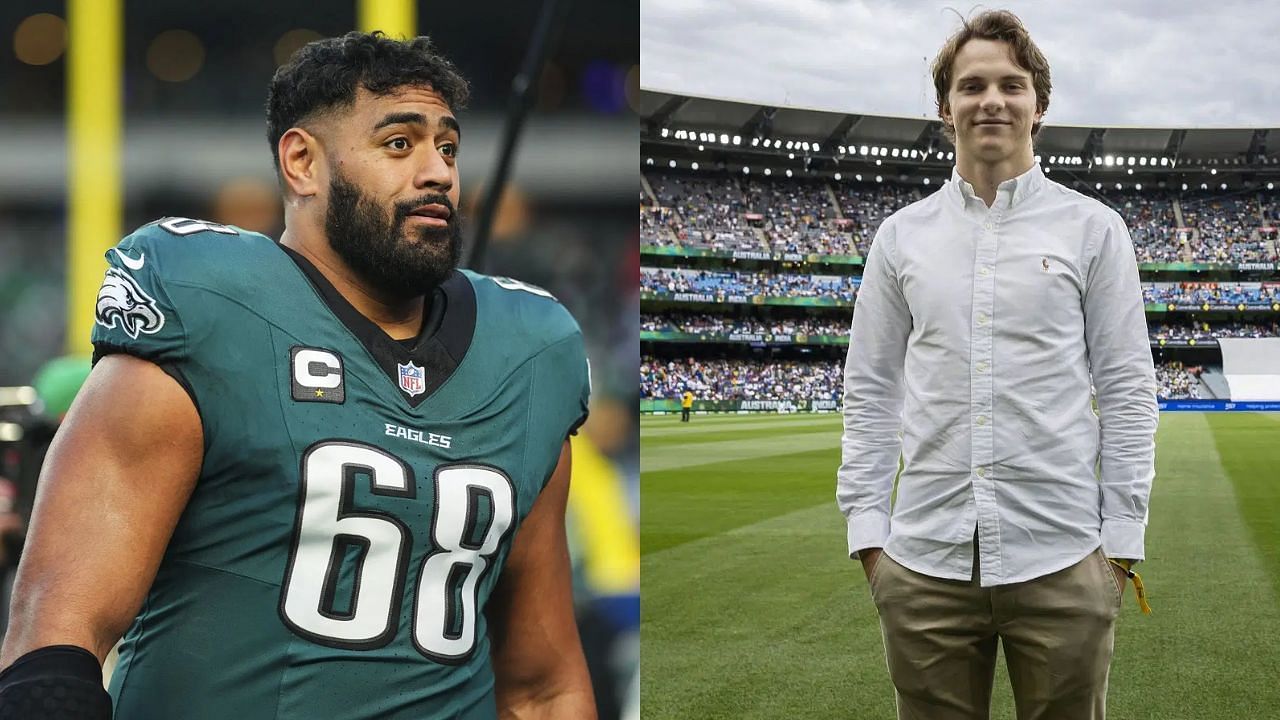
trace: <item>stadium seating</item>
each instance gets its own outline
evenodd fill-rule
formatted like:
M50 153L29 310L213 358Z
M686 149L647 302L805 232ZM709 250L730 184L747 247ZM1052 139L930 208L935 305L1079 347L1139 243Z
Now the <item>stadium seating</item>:
M643 355L640 366L641 399L677 399L688 388L698 400L830 400L839 403L842 394L843 364L840 360L796 361L792 360L718 359L694 358L670 359ZM1180 362L1156 363L1157 395L1160 399L1200 399L1202 395L1201 366L1187 368Z
M802 399L811 400L838 400L842 391L842 365L838 362L826 361L810 362L710 359L661 360L645 355L641 360L641 399L677 398L687 389L693 392L698 400Z
M838 182L728 175L698 175L652 172L645 175L654 192L657 206L649 207L653 199L642 197L642 243L657 245L682 245L705 248L829 254L865 254L880 223L893 212L935 191L939 186L909 186L893 183ZM1201 191L1179 193L1163 189L1140 190L1093 190L1126 219L1140 262L1155 263L1179 262L1224 263L1277 262L1275 223L1280 222L1280 210L1273 195L1266 193L1211 194Z
M1145 302L1181 305L1224 305L1237 306L1242 304L1260 309L1270 309L1280 298L1280 286L1274 283L1244 282L1231 283L1193 282L1171 283L1156 282L1143 284L1143 293Z
M844 217L853 221L853 233L858 242L858 253L865 256L881 222L895 211L923 197L916 189L898 185L857 185L842 185L837 194Z
M1271 322L1267 323L1221 323L1217 324L1201 323L1163 323L1148 326L1152 340L1195 340L1199 341L1212 340L1223 337L1234 337L1255 338L1280 336L1280 323Z
M761 318L731 318L705 313L674 312L655 315L643 314L641 318L641 330L653 332L672 332L696 334L716 333L721 334L788 334L819 335L847 335L849 328L849 320L823 317L784 318L768 320Z
M1183 198L1181 202L1182 213L1187 226L1195 231L1189 242L1190 256L1209 262L1241 263L1246 262L1272 262L1276 260L1275 248L1261 236L1260 229L1264 222L1257 197L1223 197L1206 196Z
M841 400L843 379L843 363L837 360L794 361L788 360L661 358L644 355L641 359L641 399L676 399L686 390L692 391L698 400ZM1162 399L1197 399L1201 398L1200 367L1186 367L1181 361L1156 364L1157 396Z
M718 311L677 309L669 304L646 306L641 316L642 332L679 334L666 340L688 344L690 334L720 343L697 353L684 345L675 353L693 355L674 359L668 343L646 346L641 366L641 398L670 400L691 389L698 400L840 400L844 347L832 338L848 338L851 305L861 280L855 267L786 266L788 255L865 255L878 227L891 213L937 190L939 186L781 178L776 176L649 171L643 175L653 193L641 192L641 244L713 250L770 252L776 260L753 269L738 269L725 260L699 267L641 267L641 288L645 301L730 303ZM1277 263L1276 240L1280 203L1271 192L1223 193L1130 188L1089 190L1124 216L1140 263ZM1195 345L1217 346L1217 338L1280 337L1280 324L1269 315L1280 302L1280 282L1250 280L1171 281L1154 279L1142 282L1143 298L1155 313L1170 307L1171 315L1151 315L1148 330L1157 358L1158 395L1164 399L1214 397L1209 383L1214 368L1184 365L1175 359L1201 352ZM780 341L790 349L749 355L748 344L762 338L729 339L733 336L814 336L813 344L796 346L793 337ZM817 308L805 312L751 307L778 298L815 298ZM1196 318L1185 312L1237 312L1243 308L1250 316ZM831 301L846 307L820 310ZM764 338L776 348L779 340Z
M741 182L750 216L759 216L769 249L774 252L792 253L857 254L848 230L841 230L825 184L813 181L797 182L780 179L748 179Z
M745 250L764 250L764 242L749 225L745 217L747 207L740 187L732 180L686 176L653 175L648 178L660 207L669 210L654 221L667 232L653 232L647 235L642 222L642 241L662 245L677 244L716 249Z
M641 314L641 331L698 334L786 334L847 336L849 331L849 317L807 317L770 319L751 317L737 318L707 313L681 312L669 312L657 314ZM1211 341L1221 337L1246 338L1280 337L1280 323L1274 322L1244 323L1165 322L1151 325L1149 331L1152 341Z
M1139 262L1178 262L1184 259L1178 230L1179 226L1174 209L1173 198L1163 191L1153 191L1146 193L1131 191L1101 190L1102 195L1124 218L1133 239ZM1180 234L1185 237L1187 232Z
M663 269L641 268L641 290L661 297L681 293L696 293L712 295L719 299L732 295L742 296L809 297L843 301L853 300L860 278L846 275L818 275L678 269Z
M1181 362L1172 362L1156 364L1157 396L1162 399L1201 399L1199 376L1202 372L1200 367L1186 368Z

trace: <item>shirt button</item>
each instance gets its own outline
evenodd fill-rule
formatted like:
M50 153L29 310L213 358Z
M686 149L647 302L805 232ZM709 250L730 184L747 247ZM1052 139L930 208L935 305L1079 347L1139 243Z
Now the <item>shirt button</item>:
M986 474L985 468L980 467L976 469L976 474L981 478L985 478Z
M987 368L987 363L983 362L979 362L976 366L977 372L985 372Z
M981 276L988 276L990 273L990 267L986 266L981 267L979 272Z
M985 416L977 416L976 421L977 425L981 426L985 426L987 421ZM979 468L979 473L980 477L983 473L983 470Z
M987 315L984 313L980 313L978 316L978 321L980 325L987 323Z
M993 229L993 224L990 222L986 222L983 227L987 230L989 231Z

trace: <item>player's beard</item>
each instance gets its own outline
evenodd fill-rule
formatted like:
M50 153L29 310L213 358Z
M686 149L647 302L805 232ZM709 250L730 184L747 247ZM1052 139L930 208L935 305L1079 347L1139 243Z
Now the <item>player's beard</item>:
M335 171L331 181L325 225L330 246L356 274L373 287L394 297L406 298L432 293L458 266L461 250L461 230L458 217L449 198L443 194L430 194L394 205L390 219L384 206L367 196L340 174ZM406 221L413 209L428 204L439 204L449 209L450 214L445 228L416 227L412 238L406 235Z

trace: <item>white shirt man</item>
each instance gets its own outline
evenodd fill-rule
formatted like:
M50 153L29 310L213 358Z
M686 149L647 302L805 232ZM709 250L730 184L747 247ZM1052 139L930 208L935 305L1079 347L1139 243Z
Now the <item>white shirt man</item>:
M943 189L889 217L876 235L859 292L845 376L845 431L838 497L847 519L850 554L882 546L903 566L932 577L970 580L976 527L982 586L1028 581L1076 563L1101 543L1108 557L1143 559L1147 503L1154 472L1155 378L1135 257L1122 218L1104 205L1049 180L1036 166L1000 184L990 209L957 170ZM888 504L902 450L905 461L891 524ZM1091 405L1090 370L1096 384L1101 424ZM1100 483L1094 471L1101 457Z
M982 12L947 41L933 66L939 113L956 147L956 170L946 187L886 219L872 242L858 295L845 374L843 457L837 480L837 502L847 520L849 553L862 561L877 608L900 718L973 719L988 717L998 640L1003 645L1020 720L1102 720L1114 633L1127 568L1113 567L1107 559L1143 560L1147 504L1154 473L1154 436L1158 418L1155 377L1133 244L1122 220L1111 208L1048 180L1035 163L1031 141L1049 103L1049 65L1016 17L1005 11ZM889 508L900 453L904 461L892 517ZM1092 410L1091 372L1099 413Z

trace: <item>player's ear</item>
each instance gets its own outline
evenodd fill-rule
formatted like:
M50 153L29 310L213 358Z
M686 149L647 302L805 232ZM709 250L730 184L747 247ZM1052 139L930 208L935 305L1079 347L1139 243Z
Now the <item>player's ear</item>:
M323 184L320 177L320 160L319 143L316 137L302 128L294 127L284 133L278 142L278 152L280 159L280 172L286 186L298 197L309 197L317 195Z

